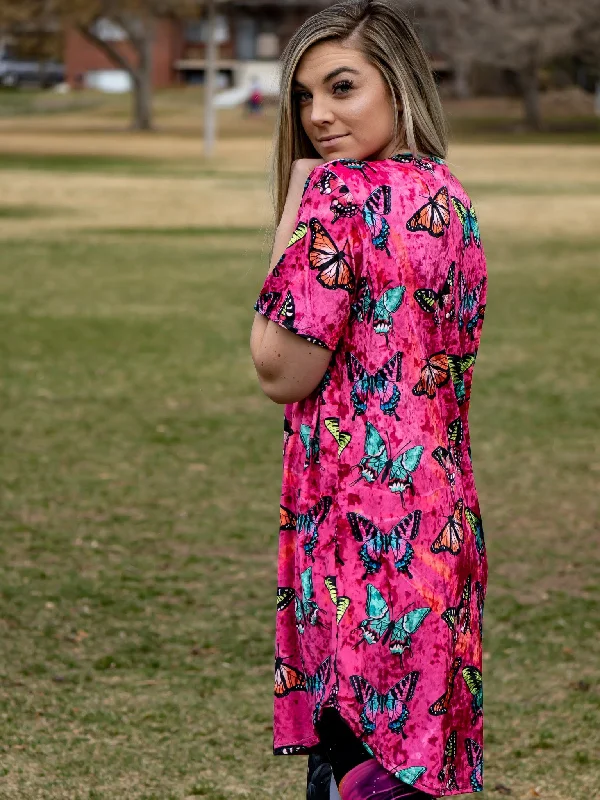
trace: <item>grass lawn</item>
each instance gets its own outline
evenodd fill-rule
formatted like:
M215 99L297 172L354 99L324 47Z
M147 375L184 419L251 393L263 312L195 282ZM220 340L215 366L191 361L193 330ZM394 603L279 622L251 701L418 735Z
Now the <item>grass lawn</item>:
M70 131L56 135L52 149L18 151L18 131L0 133L15 140L7 152L33 153L31 161L16 168L0 155L4 194L0 202L0 423L2 429L0 547L0 798L27 800L179 800L183 798L297 800L304 798L305 757L272 758L271 731L277 528L282 412L259 394L248 350L252 305L268 262L268 198L260 172L266 141L238 147L226 139L218 166L196 165L195 175L168 174L159 141L156 170L139 165L126 145L120 161L84 162ZM490 569L484 632L486 798L589 800L598 790L600 739L598 506L600 383L592 352L600 330L597 312L600 195L597 148L480 145L453 149L453 161L479 208L489 267L489 302L474 384L471 414L473 457L483 513ZM105 157L118 158L113 138ZM66 157L71 140L75 151L72 166Z

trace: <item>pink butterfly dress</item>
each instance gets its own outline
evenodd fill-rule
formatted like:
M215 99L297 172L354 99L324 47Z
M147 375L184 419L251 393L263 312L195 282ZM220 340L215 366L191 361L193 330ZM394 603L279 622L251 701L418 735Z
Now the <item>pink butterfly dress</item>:
M401 154L381 161L336 160L317 166L307 181L290 245L265 283L255 307L260 314L335 354L319 387L304 401L286 406L280 523L275 651L274 754L307 754L320 741L314 725L326 705L336 708L369 753L399 779L437 797L483 790L482 621L488 569L481 517L471 461L468 415L470 391L486 302L486 267L476 215L465 190L441 160Z

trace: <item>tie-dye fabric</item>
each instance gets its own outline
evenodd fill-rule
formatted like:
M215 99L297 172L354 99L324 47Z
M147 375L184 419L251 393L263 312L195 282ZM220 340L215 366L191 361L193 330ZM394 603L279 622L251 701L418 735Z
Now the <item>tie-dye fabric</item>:
M269 319L334 352L330 366L318 389L304 401L286 406L279 548L275 660L274 753L307 754L319 741L314 722L327 704L336 708L370 754L399 779L435 796L469 793L483 789L482 616L487 583L487 560L480 512L471 463L468 415L471 384L486 302L486 268L477 219L466 192L442 161L401 155L377 162L332 161L315 168L307 182L290 245L262 289L255 308Z

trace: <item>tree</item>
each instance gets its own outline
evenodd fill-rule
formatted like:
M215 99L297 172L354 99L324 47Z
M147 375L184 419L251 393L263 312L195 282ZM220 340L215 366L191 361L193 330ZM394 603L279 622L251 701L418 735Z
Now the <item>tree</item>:
M451 21L448 47L465 51L461 57L514 71L517 75L524 102L526 124L533 129L539 129L541 125L538 76L541 68L554 58L573 53L576 47L575 40L585 0L444 0L443 4L436 0L432 1L437 13Z

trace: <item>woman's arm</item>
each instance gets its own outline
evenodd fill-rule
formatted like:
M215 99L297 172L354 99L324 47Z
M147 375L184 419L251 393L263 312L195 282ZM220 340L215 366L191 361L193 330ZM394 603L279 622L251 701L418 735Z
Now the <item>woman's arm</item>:
M300 401L309 395L318 385L324 375L332 355L332 351L315 345L274 323L257 313L252 327L250 349L261 387L266 395L275 402L281 404ZM320 159L302 159L294 162L284 211L276 232L269 272L272 270L285 250L294 230L304 187L307 177L317 165L324 162Z

